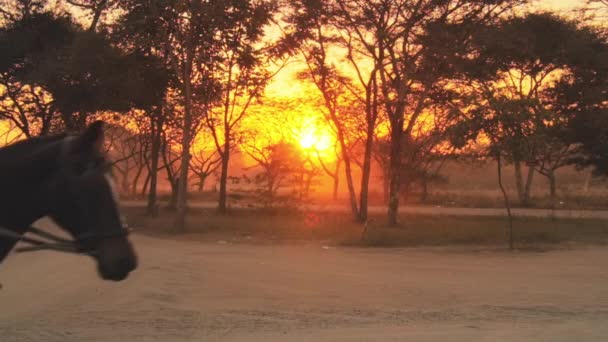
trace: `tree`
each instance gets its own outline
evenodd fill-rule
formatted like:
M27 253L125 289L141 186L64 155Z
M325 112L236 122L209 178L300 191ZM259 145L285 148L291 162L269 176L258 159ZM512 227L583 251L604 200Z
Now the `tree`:
M596 15L598 19L605 19L608 14L608 0L586 0L586 4L587 6L582 10L585 12L591 11L592 12Z
M148 68L154 61L145 56L125 53L115 46L102 34L83 30L66 15L58 15L42 10L38 7L31 7L22 10L21 16L5 25L0 31L0 73L7 75L6 79L28 85L34 89L41 88L51 94L53 107L59 112L64 125L69 130L78 130L84 127L88 115L104 110L126 112L133 108L147 108L158 92L156 87L157 83L151 82L151 77L155 77L154 68ZM164 90L164 85L160 83L160 88Z
M575 85L574 77L584 69L595 68L594 75L601 75L601 61L595 59L596 53L601 51L601 38L588 29L582 28L574 21L566 20L547 13L541 13L505 20L500 24L484 30L479 30L478 49L480 59L473 63L484 66L482 71L478 71L474 87L479 95L479 108L472 111L484 117L485 132L492 142L497 144L504 155L504 159L515 164L516 170L520 169L520 162L529 165L530 173L535 170L549 179L551 202L555 203L556 191L555 170L569 164L576 152L573 142L565 139L570 111L574 108L582 109L589 106L598 106L601 102L601 86L585 83L585 96L577 95L569 99L576 101L576 106L570 102L566 108L567 94L559 92L576 87L580 92L582 84ZM521 187L521 173L516 173L520 200L524 205L528 204L530 176L525 191Z
M388 222L396 225L399 202L402 162L402 140L410 137L417 123L423 115L424 111L432 102L430 98L433 93L441 92L446 83L441 81L451 77L452 63L446 54L446 49L468 43L465 34L445 47L429 43L438 39L442 30L432 30L432 28L449 24L461 27L465 31L475 23L490 21L523 1L451 1L423 0L414 2L402 0L382 1L338 0L340 25L351 60L367 60L371 64L372 76L366 88L377 89L368 101L379 102L390 127L390 174ZM432 39L424 39L425 35L431 35Z
M560 123L559 114L549 109L548 90L552 81L566 69L567 57L562 51L564 39L568 39L569 30L559 19L547 14L535 14L522 18L515 18L505 21L500 25L489 29L486 48L481 50L495 63L497 70L496 76L483 92L486 97L494 97L487 102L499 110L495 112L503 122L503 126L508 125L510 135L503 137L503 147L507 150L506 159L515 165L517 189L521 205L530 205L530 191L534 170L537 169L553 183L555 168L565 165L557 161L564 158L553 155L556 151L569 152L569 146L556 146L557 140L551 138L551 133L555 131L555 125ZM522 180L521 163L529 165L528 177L524 188ZM546 168L547 164L552 164L551 171ZM555 193L553 185L551 193L553 198ZM504 44L498 45L496 38ZM554 128L548 127L547 123L551 123Z
M197 186L199 192L203 192L204 190L205 183L208 177L214 174L219 168L221 159L217 157L216 153L207 151L200 149L193 155L191 169L192 173L198 177L198 181Z
M371 150L373 142L373 135L378 119L378 110L377 65L369 72L360 67L360 62L352 52L355 48L348 39L340 39L340 22L335 19L339 17L339 9L334 1L293 1L291 5L291 13L286 19L290 26L284 42L284 49L294 49L304 57L307 67L301 74L301 78L311 80L322 95L326 120L334 130L339 146L347 183L351 211L355 219L363 222L367 220L368 193L371 170ZM337 43L346 48L348 61L356 71L354 83L340 72L332 59L332 49ZM352 173L354 157L351 153L356 140L362 137L365 143L363 151L362 172L358 201ZM359 83L360 87L354 85Z
M222 6L216 2L168 0L164 1L133 0L123 2L125 12L119 21L128 28L125 32L131 37L133 43L150 41L154 44L143 44L147 51L159 51L167 64L171 66L175 75L175 86L178 91L183 110L183 115L181 123L181 158L180 177L174 177L179 180L177 204L178 211L175 227L177 231L183 230L185 225L187 190L187 183L190 159L190 146L192 141L195 124L193 116L193 102L196 93L204 97L209 96L208 78L203 77L199 70L199 66L205 65L211 60L215 50L213 46L214 42L213 35L216 30L221 28L219 24L222 20L221 12ZM159 135L161 127L155 127L154 131ZM165 113L162 108L157 114ZM155 126L159 123L156 119Z
M571 54L570 73L564 76L554 87L552 96L555 100L553 104L554 110L560 113L566 120L565 128L559 136L565 144L574 144L579 148L575 150L576 154L570 161L582 168L592 166L597 175L608 175L608 105L605 100L608 96L608 40L606 32L595 28L578 25L578 29L569 42L569 50Z
M167 128L161 134L162 139L161 141L160 154L163 164L162 168L165 172L171 191L169 202L167 207L172 210L178 209L178 199L180 188L179 189L182 163L179 162L182 155L183 155L179 149L180 145L180 136L181 132L173 127L170 123ZM179 120L177 117L175 121Z
M100 21L110 13L118 9L119 5L119 0L65 0L68 4L77 8L80 10L85 12L87 17L90 17L90 23L88 27L87 26L87 31L94 31L98 28Z
M29 137L48 134L51 130L53 121L57 116L57 112L50 94L40 87L31 86L18 81L9 73L2 73L0 76L0 119L11 121L23 134L25 137Z
M551 207L554 208L557 200L557 186L556 171L559 169L572 163L572 159L576 152L575 145L567 143L560 137L560 132L563 132L563 127L543 127L542 131L537 131L535 139L543 139L542 143L537 145L539 149L546 149L544 150L536 150L534 154L535 160L532 161L532 164L538 173L546 177L549 182Z
M137 195L138 187L140 178L146 166L146 157L149 153L148 147L149 143L146 135L128 128L128 120L124 120L125 116L112 118L105 118L107 126L105 133L106 152L110 155L113 161L113 171L120 176L120 190L125 194ZM137 116L134 112L129 116Z
M328 164L318 150L315 151L319 164L324 172L328 176L332 179L333 184L332 189L332 199L337 202L338 198L338 193L340 181L340 177L341 169L343 162L343 157L340 151L339 144L336 142L333 147L333 153L330 154L330 158L333 162L333 168L330 167L332 164Z
M254 143L248 144L245 148L246 153L255 161L261 169L252 179L246 179L258 187L257 192L257 200L265 206L270 207L277 203L279 199L278 193L280 189L293 185L299 185L304 187L299 190L305 190L307 180L300 179L301 183L293 177L305 168L304 164L307 163L302 158L300 153L296 147L286 142L281 141L277 143L259 146Z
M146 37L153 36L154 46L145 45L152 51L162 51L176 76L176 84L183 112L181 123L181 150L178 201L178 213L175 226L177 230L183 229L185 224L188 173L190 168L190 147L197 127L211 112L217 102L221 99L222 89L221 81L216 78L218 74L225 73L226 51L233 53L240 65L254 66L255 61L247 58L249 52L246 47L239 44L249 38L261 36L262 26L259 22L264 22L268 16L265 10L269 8L266 3L243 0L225 1L204 1L166 0L162 1L140 0L124 1L124 22L128 22L134 29L134 41L146 41Z
M205 121L211 133L221 160L218 207L220 213L226 213L227 207L227 186L230 156L234 148L236 136L240 124L247 113L253 101L261 96L266 85L274 74L269 72L267 63L272 55L272 50L262 41L265 37L265 30L275 12L276 8L274 1L233 1L225 15L226 26L217 32L218 37L216 46L218 59L215 65L204 72L213 79L217 87L219 102L205 102Z
M90 115L106 110L132 113L130 109L139 108L150 114L150 125L160 127L151 131L158 134L162 129L162 125L157 125L160 109L158 101L163 99L169 77L163 63L154 52L141 45L130 36L122 34L125 27L117 25L107 30L100 30L97 22L119 3L112 0L70 0L70 4L92 11L92 22L85 29L76 24L65 12L52 13L53 7L45 1L17 0L7 0L2 8L3 26L0 41L2 73L4 82L12 88L21 90L8 95L19 99L19 108L13 106L12 116L22 122L29 121L30 125L20 124L23 129L32 131L28 134L44 134L53 130L78 130ZM151 158L154 162L158 161L159 134L152 141L152 153L157 158ZM152 172L152 184L155 189L156 172ZM154 189L150 196L157 195ZM67 8L61 2L62 10Z
M15 124L9 121L0 121L0 146L4 147L9 145L15 142L21 138L23 134L15 125Z
M46 134L51 130L52 122L58 113L54 105L52 96L43 88L27 83L23 76L24 71L20 70L19 66L23 60L30 44L31 37L30 32L15 32L11 29L21 22L28 21L34 16L39 15L44 9L46 1L16 0L7 0L0 2L0 31L3 35L0 39L0 48L3 53L0 62L0 118L11 121L26 137ZM50 45L54 43L61 45L60 40L56 40L52 33L42 37L38 49L42 48L43 43L47 38Z
M190 166L191 170L190 170L197 178L197 187L199 192L203 191L207 178L215 173L219 168L221 164L221 159L214 146L209 146L208 141L210 137L207 129L200 129L195 138L195 143L192 149L192 162ZM205 128L207 126L201 126Z
M159 166L163 138L162 134L169 122L174 122L176 113L168 109L167 101L174 101L175 93L174 89L178 87L178 81L171 63L172 57L170 47L170 41L167 41L167 24L158 16L160 11L157 6L162 6L164 3L157 2L155 7L145 1L134 0L118 2L122 14L116 20L111 30L113 42L124 50L155 58L156 62L155 75L160 76L154 83L160 85L156 89L162 92L150 93L158 102L144 111L142 116L137 117L137 125L140 132L145 132L150 143L150 156L145 156L149 177L149 187L146 211L148 215L157 215L157 195L158 173L163 167ZM172 4L164 2L165 7ZM140 90L147 91L147 87ZM159 87L163 84L164 88Z
M0 0L0 27L4 27L23 18L29 17L33 14L41 12L47 4L47 0Z
M605 6L608 6L608 1L606 0L588 0L588 3L591 4L597 4Z

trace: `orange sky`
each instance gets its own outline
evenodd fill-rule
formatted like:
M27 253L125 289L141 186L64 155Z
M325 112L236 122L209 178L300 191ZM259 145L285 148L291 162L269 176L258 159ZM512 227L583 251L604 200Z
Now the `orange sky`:
M284 127L286 131L290 131L292 136L288 139L295 143L299 143L300 147L304 149L317 148L328 152L332 151L331 137L332 133L327 127L323 127L322 113L315 109L314 105L307 100L313 96L317 96L317 91L315 87L308 82L303 82L295 79L295 74L302 68L302 64L295 61L280 72L267 88L266 93L266 98L280 101L292 99L304 99L305 104L301 103L295 107L288 113L284 113L284 119L280 125ZM532 9L544 9L558 11L565 14L572 13L572 9L579 8L585 4L586 0L532 0ZM263 113L262 117L269 114Z
M317 89L309 82L303 82L296 79L296 73L304 68L302 62L298 62L297 58L277 74L266 90L266 98L279 98L289 99L300 98L304 99L318 93ZM586 0L532 0L530 7L531 10L550 10L562 13L565 15L572 14L575 9L580 8L585 5ZM309 133L300 138L300 144L304 147L310 147L313 142L321 140L327 141L327 137L322 135L331 133L323 129L314 130L309 128ZM312 106L306 110L291 114L298 114L310 118L309 121L314 121L314 118L322 114L314 110ZM324 148L329 150L329 145ZM295 136L295 140L299 139Z
M568 10L577 7L579 7L585 4L585 0L540 0L538 5L544 8L552 9L557 10Z

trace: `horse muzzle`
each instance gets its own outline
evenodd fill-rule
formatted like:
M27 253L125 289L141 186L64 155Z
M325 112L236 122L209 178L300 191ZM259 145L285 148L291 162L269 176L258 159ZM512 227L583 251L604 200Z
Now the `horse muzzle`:
M127 278L129 274L137 268L137 257L131 244L126 238L119 238L115 239L109 239L100 243L100 245L95 256L98 266L98 271L102 279L113 281L121 281Z

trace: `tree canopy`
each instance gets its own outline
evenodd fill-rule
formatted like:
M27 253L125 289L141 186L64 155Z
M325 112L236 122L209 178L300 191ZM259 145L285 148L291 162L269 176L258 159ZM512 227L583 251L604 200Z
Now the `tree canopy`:
M25 15L0 29L0 73L10 76L16 82L38 86L49 92L52 97L53 105L60 114L65 127L72 130L80 128L85 124L87 115L100 111L126 112L134 108L145 109L156 103L165 91L167 82L166 73L155 58L135 52L126 52L114 46L106 35L86 30L76 25L68 15L56 15L50 12L39 11Z

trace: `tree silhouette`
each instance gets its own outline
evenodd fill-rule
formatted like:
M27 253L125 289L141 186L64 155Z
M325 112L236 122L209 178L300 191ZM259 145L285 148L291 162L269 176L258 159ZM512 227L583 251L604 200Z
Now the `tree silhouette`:
M491 141L499 146L490 148L500 150L505 160L515 164L517 171L522 163L549 179L551 202L556 202L556 170L572 162L572 158L578 155L574 140L567 140L569 123L575 122L576 113L588 113L586 109L596 110L601 107L602 89L606 89L601 65L606 63L597 55L605 54L606 44L602 37L592 30L581 26L576 21L566 20L550 14L542 13L503 21L500 25L478 30L479 59L473 63L484 66L475 72L478 77L470 84L478 95L477 109L470 111L483 117L486 134L492 137ZM521 204L527 205L529 201L530 176L524 191L520 174L516 173ZM594 74L595 80L579 79L579 83L574 81L579 74ZM593 147L601 146L601 140L594 140ZM577 118L583 120L584 114ZM575 88L578 94L572 93Z

